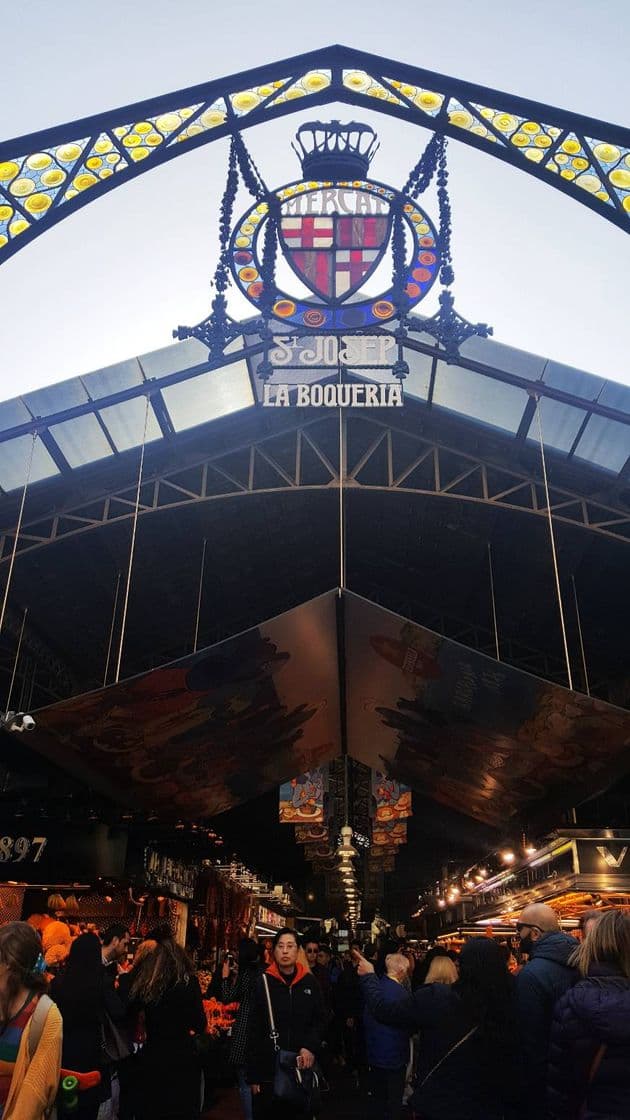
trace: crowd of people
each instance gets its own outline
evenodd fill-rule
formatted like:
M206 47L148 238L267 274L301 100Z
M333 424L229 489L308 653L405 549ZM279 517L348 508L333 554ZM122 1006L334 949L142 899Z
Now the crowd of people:
M321 1112L338 1118L335 1087L343 1078L372 1120L612 1120L630 1120L630 916L614 909L583 915L581 940L561 931L555 910L538 903L525 909L516 925L517 952L489 936L468 939L459 953L437 947L420 956L404 942L362 947L358 942L338 956L314 934L302 943L294 929L279 930L266 960L254 940L242 939L237 956L226 953L208 992L202 993L193 965L167 928L157 929L137 946L131 968L121 969L129 951L129 934L123 924L77 935L52 980L42 950L41 932L21 921L0 926L0 1120L46 1120L56 1106L81 1120L199 1120L204 1106L203 1080L204 994L238 1007L229 1039L229 1064L238 1087L242 1120L310 1120ZM71 1100L63 1096L69 1077L76 1090Z

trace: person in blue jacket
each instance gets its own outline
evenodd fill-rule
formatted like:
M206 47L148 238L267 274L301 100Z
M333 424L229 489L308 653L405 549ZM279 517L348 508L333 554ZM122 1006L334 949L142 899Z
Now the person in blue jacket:
M548 1059L552 1019L556 1002L577 980L577 972L569 961L577 946L576 940L561 931L557 914L549 905L537 903L525 907L516 925L521 951L528 955L528 961L516 978L516 1008L519 1033L521 1068L521 1120L544 1120L544 1103L546 1095Z
M557 1004L552 1028L548 1078L548 1107L551 1120L628 1120L630 1116L630 917L617 909L602 913L572 958L578 969L580 980Z
M396 1002L389 1002L383 997L372 965L356 953L357 967L367 1008L378 1021L406 1029L409 1034L421 1031L416 1086L411 1101L414 1113L423 1120L513 1120L519 1089L517 1073L512 982L501 947L488 937L475 937L465 945L460 956L460 975L456 984L426 984Z
M364 1028L367 1058L370 1070L372 1113L375 1120L400 1120L406 1071L410 1056L409 1033L407 1028L388 1025L378 1021L368 1008L364 1014ZM408 1000L408 989L404 985L409 976L409 963L401 953L387 955L385 962L386 973L378 981L380 994L385 1004L392 1006Z

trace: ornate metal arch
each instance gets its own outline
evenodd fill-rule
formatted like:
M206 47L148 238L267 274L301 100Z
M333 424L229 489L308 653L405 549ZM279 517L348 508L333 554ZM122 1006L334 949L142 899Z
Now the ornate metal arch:
M544 490L540 479L517 469L497 465L434 439L413 435L384 421L353 415L345 420L346 432L358 436L362 449L347 463L341 481L338 457L328 451L328 445L335 447L338 419L329 415L263 437L149 477L141 487L139 517L201 503L247 498L257 494L335 489L392 492L478 504L548 519ZM102 492L25 522L18 541L18 557L88 532L133 518L135 506L135 485ZM630 545L630 511L606 505L554 484L550 487L551 511L555 522L573 526ZM0 567L10 561L16 533L8 530L0 536Z
M189 150L261 122L312 106L338 102L378 111L455 138L511 164L571 196L623 229L630 229L630 130L625 128L366 53L337 45L5 142L0 145L0 262L7 259L44 231L109 190Z

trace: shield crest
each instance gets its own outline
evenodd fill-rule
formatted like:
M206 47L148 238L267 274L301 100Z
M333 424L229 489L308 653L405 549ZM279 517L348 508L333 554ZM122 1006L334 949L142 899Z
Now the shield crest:
M340 302L352 295L378 266L388 244L391 225L391 214L348 214L344 213L320 214L310 212L303 215L282 215L280 221L280 239L285 256L296 274L314 293L328 302Z

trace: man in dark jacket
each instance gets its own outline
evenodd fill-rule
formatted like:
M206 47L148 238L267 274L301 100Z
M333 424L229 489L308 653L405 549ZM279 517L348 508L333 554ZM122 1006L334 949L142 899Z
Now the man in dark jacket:
M544 1102L546 1098L547 1071L554 1006L560 997L575 983L577 976L576 970L568 965L568 959L577 947L577 942L571 937L561 932L557 914L551 907L544 904L532 904L524 909L516 926L520 939L522 952L527 954L528 962L516 978L516 998L517 1020L520 1038L523 1084L521 1113L524 1120L544 1120Z
M367 1057L370 1068L373 1112L374 1120L400 1120L406 1072L410 1054L408 1028L391 1026L378 1021L368 1009L364 1015L364 1023ZM380 995L388 1006L401 1002L408 1003L408 990L403 986L409 975L409 963L402 954L389 954L385 960L386 973L379 981Z

